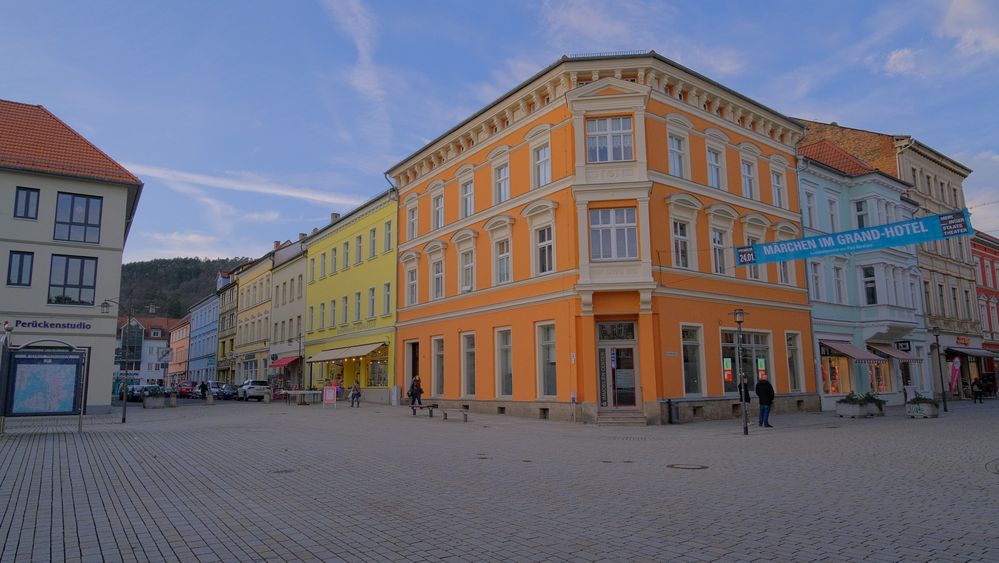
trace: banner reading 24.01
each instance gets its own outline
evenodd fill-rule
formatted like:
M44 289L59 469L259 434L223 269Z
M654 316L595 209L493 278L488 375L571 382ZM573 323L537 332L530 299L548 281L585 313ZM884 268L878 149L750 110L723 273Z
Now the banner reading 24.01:
M960 236L967 236L973 234L968 209L871 227L792 240L736 247L736 265L760 264L810 258L920 243Z

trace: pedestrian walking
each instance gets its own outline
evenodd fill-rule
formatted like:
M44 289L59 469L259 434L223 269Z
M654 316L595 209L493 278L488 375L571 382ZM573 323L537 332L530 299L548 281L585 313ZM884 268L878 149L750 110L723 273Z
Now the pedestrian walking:
M763 427L772 428L769 422L769 416L775 395L774 388L766 378L766 375L761 375L756 385L756 393L759 399L760 404L759 411L759 426Z
M409 392L411 406L418 404L422 407L422 401L421 399L423 392L420 376L416 375L412 380Z
M351 402L351 407L357 406L358 408L360 407L361 391L358 376L355 376L355 380L350 392L349 395Z
M984 404L983 399L984 392L984 388L982 383L980 379L976 377L972 383L971 388L973 392L973 403L979 403Z
M206 399L208 387L207 383L203 381L199 386L200 393L202 401Z

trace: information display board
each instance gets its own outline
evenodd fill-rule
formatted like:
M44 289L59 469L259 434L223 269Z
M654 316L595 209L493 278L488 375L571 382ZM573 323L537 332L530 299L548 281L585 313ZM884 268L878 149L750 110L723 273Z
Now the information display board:
M6 416L70 415L79 413L82 401L81 384L84 366L84 354L80 352L64 351L48 351L16 350L9 353L9 365L7 400L4 406Z

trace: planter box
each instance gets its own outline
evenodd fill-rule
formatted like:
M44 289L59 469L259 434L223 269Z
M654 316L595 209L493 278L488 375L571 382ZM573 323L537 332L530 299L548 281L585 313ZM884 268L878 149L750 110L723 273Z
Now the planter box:
M867 409L868 415L873 416L884 416L884 411L878 408L878 405L873 403L869 403L864 405Z
M836 403L836 412L840 417L861 418L869 416L868 405L862 405L846 403Z
M939 407L928 403L915 403L917 404L907 403L906 406L906 414L911 418L937 418L939 415Z
M143 407L152 409L163 408L165 407L165 397L150 397L148 396L143 398Z

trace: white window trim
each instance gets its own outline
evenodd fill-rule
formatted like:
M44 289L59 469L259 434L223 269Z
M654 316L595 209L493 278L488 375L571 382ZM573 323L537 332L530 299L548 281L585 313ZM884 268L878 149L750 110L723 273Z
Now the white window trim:
M668 233L671 261L672 267L695 271L699 270L699 259L697 229L697 221L702 205L701 201L691 195L680 193L665 199L669 209L670 220ZM684 268L676 265L673 247L673 220L682 221L688 223L688 254L689 268Z
M496 398L501 399L512 399L512 394L505 394L501 393L502 388L502 384L500 364L500 349L499 338L501 332L510 332L510 355L511 377L511 386L512 388L513 370L513 341L512 326L506 326L494 327L494 364L495 388Z
M498 205L509 200L513 197L512 190L511 172L508 155L494 162L491 169L492 205ZM506 170L506 199L500 199L500 193L499 184L497 176L497 172L504 166Z
M706 186L712 189L717 189L723 191L729 191L728 183L727 148L730 142L729 137L717 129L711 128L705 131L706 135L705 140L706 144L705 153ZM707 181L710 177L710 172L708 166L707 150L712 149L720 153L720 169L719 186L715 187L711 186Z
M797 347L794 359L799 377L799 389L794 389L791 384L791 376L789 368L786 375L788 388L791 393L799 393L807 389L806 380L806 375L804 371L803 358L803 350L804 344L801 331L784 331L784 349L786 357L788 351L787 346L787 340L789 335L796 335ZM771 366L771 372L775 371L776 366Z
M417 305L419 302L419 286L418 282L419 276L419 254L413 251L408 251L401 256L399 260L403 266L404 277L402 283L405 307ZM415 287L415 298L410 302L409 285L409 272L415 271L416 275L414 283Z
M452 237L451 241L455 248L458 286L459 293L468 293L476 290L477 262L476 242L478 235L477 231L469 229L463 229L457 233ZM472 252L472 274L471 287L463 287L464 277L462 255L467 252Z
M439 335L430 337L431 374L430 393L430 397L443 397L445 388L443 379L445 371L446 363L446 351L444 339L443 335ZM442 354L440 370L441 378L440 393L436 393L437 385L438 361L435 348L437 342L441 343Z
M681 322L679 335L680 349L681 380L684 387L684 397L697 398L706 396L707 375L705 362L704 327L702 323ZM699 362L699 386L702 392L696 393L687 393L685 385L685 374L682 373L684 360L683 355L683 328L697 328L698 336Z
M715 204L707 208L706 212L709 218L708 242L711 265L711 273L715 275L723 275L731 277L735 275L734 254L730 251L733 247L733 241L734 223L739 214L732 208L723 204ZM717 272L712 234L713 229L723 230L724 234L722 244L724 248L723 251L726 257L724 272Z
M446 266L445 253L447 245L444 241L436 240L430 243L425 247L424 251L428 258L428 301L434 301L446 298ZM442 277L441 284L442 294L438 297L434 297L434 264L439 261L442 263L441 272Z
M467 351L467 337L470 336L474 339L475 355L474 359L476 391L478 390L477 380L478 370L479 343L475 331L469 331L459 333L460 341L460 355L461 393L461 397L466 398L475 398L476 394L469 394L467 387L466 359Z
M588 231L591 242L594 227L592 222L591 215L593 212L610 211L611 219L612 222L608 225L602 225L597 228L610 230L612 242L611 247L612 256L597 258L593 256L594 250L593 245L590 243L590 262L620 262L641 261L640 248L641 242L640 238L641 234L638 227L638 219L639 211L637 207L629 207L624 207L587 209ZM629 229L633 226L626 223L616 224L616 211L630 209L634 211L635 219L633 227L635 229L636 252L636 256L616 256L617 248L617 229L622 228Z
M791 240L797 237L799 233L798 229L788 222L775 225L776 237L776 241L784 241ZM795 261L786 261L788 276L787 284L781 284L779 270L776 279L777 283L789 287L797 287L797 277ZM778 263L776 268L780 269L780 263Z
M828 301L824 278L825 274L824 269L824 265L822 260L808 260L808 285L810 297L813 301L823 302Z
M778 155L773 155L769 157L770 177L769 179L771 188L772 205L781 209L791 210L790 195L791 191L788 173L789 164L787 160ZM782 205L777 205L776 200L776 186L773 181L773 176L775 173L780 175L782 179L783 197L784 200ZM818 207L818 202L816 199L816 207ZM815 212L818 213L818 208Z
M765 216L753 213L740 219L743 224L743 228L744 244L749 245L748 237L756 238L760 243L766 242L766 234L772 224ZM752 266L745 266L746 278L756 281L764 282L768 281L768 269L766 265L757 265L757 271L759 275L756 279L749 276Z
M539 200L525 207L522 214L527 220L531 236L531 270L532 276L540 276L553 274L558 272L558 244L555 226L555 213L558 203L548 200ZM538 250L537 231L545 227L551 227L552 237L551 245L552 251L552 271L543 273L538 272Z
M542 363L543 357L541 353L541 348L542 342L540 333L543 327L552 326L555 330L555 337L554 341L556 349L556 359L558 350L558 333L555 321L542 321L535 323L534 331L535 353L537 396L539 400L551 400L556 398L556 395L550 395L544 394L544 367ZM556 360L556 393L558 388L557 379L557 367L558 363Z
M586 164L601 164L619 162L635 162L638 156L639 144L636 138L637 115L614 115L605 117L595 116L586 118L584 123L583 140L584 155ZM630 132L632 143L632 154L631 158L623 158L617 161L613 157L613 143L609 141L614 134L623 135L623 132L614 132L610 130L609 121L618 118L628 118L631 122L631 127ZM590 135L589 130L589 125L591 121L608 120L608 132L595 134L598 136L605 136L609 139L607 149L608 159L604 161L597 160L593 161L589 160L589 147L588 140ZM622 146L622 158L624 155L623 144Z
M490 253L492 257L491 270L491 282L493 286L514 282L513 258L514 256L512 229L515 219L509 215L499 215L492 218L483 225L483 229L489 234L490 242ZM497 266L496 245L503 240L508 240L510 265L509 268L509 280L506 282L499 282L497 274L498 270Z
M761 202L760 166L759 162L761 154L760 150L754 145L748 142L744 142L739 145L740 156L739 165L739 195L745 198L745 192L743 184L743 176L742 163L748 163L752 165L752 193L750 199L754 201Z
M411 241L419 237L419 213L418 206L415 201L406 207L406 217L407 241Z
M542 124L533 128L526 133L525 138L529 143L531 174L531 189L537 189L554 182L552 163L552 148L550 136L551 125L547 124ZM549 153L549 182L545 184L540 184L537 175L535 156L535 150L544 145L548 145Z

